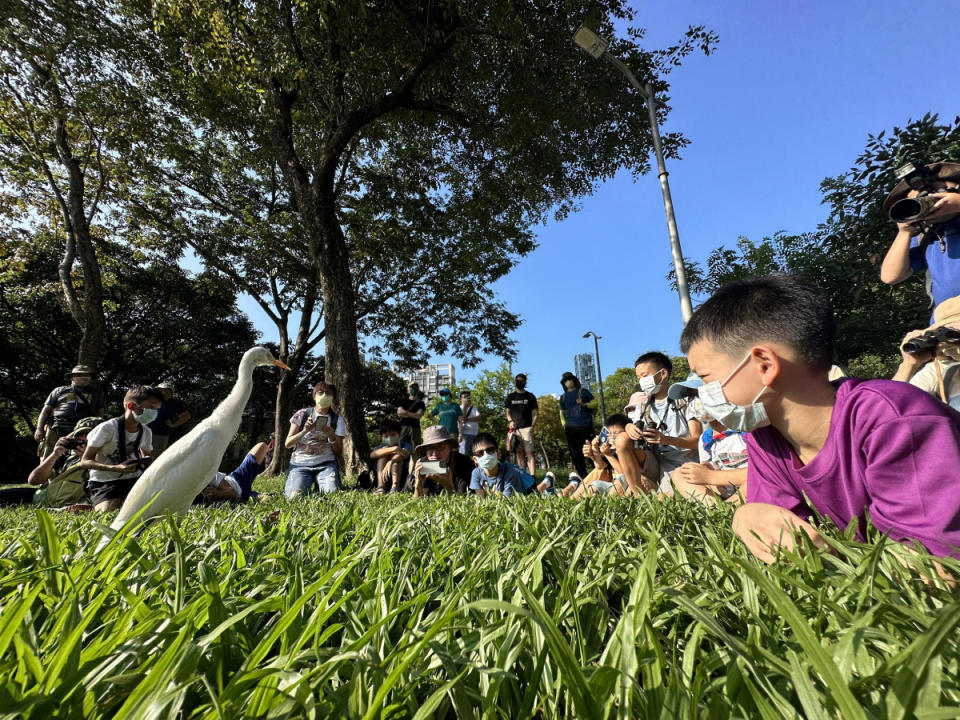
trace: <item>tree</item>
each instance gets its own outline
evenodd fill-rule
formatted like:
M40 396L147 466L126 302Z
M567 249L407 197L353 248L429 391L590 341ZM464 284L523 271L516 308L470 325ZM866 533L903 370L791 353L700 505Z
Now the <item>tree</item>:
M128 38L137 32L99 2L79 1L26 0L7 4L6 21L0 29L0 161L5 185L0 197L5 236L28 235L42 228L57 234L62 256L51 277L58 278L64 304L81 333L73 360L95 367L101 362L106 334L103 286L97 246L109 233L103 211L123 193L125 168L117 139L129 133L137 115L117 111L137 94L129 81L140 71L134 55L126 51Z
M210 273L190 276L177 266L145 258L117 244L106 244L103 278L106 330L104 340L105 353L97 382L107 392L108 412L117 409L123 391L133 385L172 381L196 418L204 418L227 393L235 381L239 357L256 342L256 332L235 305L235 293L230 283ZM59 300L55 269L60 259L59 238L52 234L40 234L27 241L0 244L0 413L17 428L19 435L32 435L34 423L46 394L55 386L63 384L64 374L74 363L81 332ZM257 384L269 384L274 375L266 375Z
M631 20L631 11L618 0L571 7L569 3L467 3L445 0L430 4L339 2L241 4L217 0L164 0L153 5L164 49L163 79L177 108L159 125L171 128L187 118L193 128L210 129L230 161L227 182L242 187L247 178L259 178L256 187L276 187L274 212L288 213L301 256L322 299L328 375L344 388L344 412L354 439L364 438L359 393L359 330L377 337L373 352L390 351L404 360L449 350L468 365L490 350L509 357L518 320L492 297L487 287L533 246L529 228L552 212L562 217L598 182L626 166L638 173L648 171L649 130L646 114L617 76L600 72L570 48L571 15L590 15L601 31L612 35L612 18ZM716 37L694 27L679 45L662 52L642 52L632 39L615 41L613 49L651 82L661 96L667 89L663 75L695 46L709 51ZM206 132L187 131L158 165L175 165L194 150L206 150ZM685 141L676 134L663 138L668 152L674 155ZM188 195L204 206L205 183L196 182ZM237 213L217 207L224 218Z
M568 455L565 431L561 419L559 404L557 398L552 395L543 395L538 398L539 410L535 436L548 467L564 467L568 464L567 455Z

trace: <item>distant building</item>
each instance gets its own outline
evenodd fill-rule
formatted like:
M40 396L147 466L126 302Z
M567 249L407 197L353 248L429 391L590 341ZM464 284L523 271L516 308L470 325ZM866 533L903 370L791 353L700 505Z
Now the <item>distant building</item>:
M594 393L596 383L596 369L593 355L589 353L581 353L574 356L574 373L580 381L582 386Z
M407 372L402 375L406 383L416 382L427 399L432 399L438 397L441 388L451 388L455 383L455 366L449 364L430 365L411 372Z

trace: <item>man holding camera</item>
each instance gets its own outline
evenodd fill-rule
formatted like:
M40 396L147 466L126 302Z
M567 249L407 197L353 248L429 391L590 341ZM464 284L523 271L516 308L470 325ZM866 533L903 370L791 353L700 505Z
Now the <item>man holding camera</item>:
M925 165L917 163L908 164L898 171L899 182L885 199L884 208L897 226L897 233L882 263L880 276L884 283L893 285L907 279L915 272L927 270L928 290L935 307L948 299L960 295L960 216L960 163L941 162Z
M104 414L105 403L103 391L92 385L93 370L89 366L79 365L71 369L70 376L71 383L54 389L47 398L38 419L34 438L39 443L38 453L39 457L46 457L51 453L59 438L71 432L78 421L87 417L100 417Z
M103 422L91 431L87 439L87 447L80 462L81 466L89 470L88 493L95 510L103 512L119 508L137 480L142 474L148 464L152 449L152 433L147 425L155 419L164 399L158 389L138 385L124 395L124 415Z

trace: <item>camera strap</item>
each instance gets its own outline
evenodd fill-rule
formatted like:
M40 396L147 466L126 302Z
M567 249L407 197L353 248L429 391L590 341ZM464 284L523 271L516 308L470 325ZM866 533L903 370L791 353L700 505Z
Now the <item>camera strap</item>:
M144 430L142 425L138 423L138 428L136 437L133 443L132 449L128 452L126 439L125 420L125 416L120 416L114 419L117 435L117 446L115 451L111 458L118 464L123 464L128 458L139 450Z

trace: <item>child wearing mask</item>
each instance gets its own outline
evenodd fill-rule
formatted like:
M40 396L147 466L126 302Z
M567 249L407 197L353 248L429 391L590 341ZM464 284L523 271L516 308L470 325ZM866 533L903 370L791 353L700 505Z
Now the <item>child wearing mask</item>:
M401 441L401 433L402 427L399 422L387 419L380 425L381 443L371 452L370 459L375 465L375 474L377 485L375 492L381 494L400 491L406 478L409 461L412 450L409 444Z
M780 548L794 549L798 530L806 533L817 547L825 543L811 521L815 511L844 528L853 521L859 541L865 539L867 514L876 528L908 547L918 543L935 555L960 557L960 495L956 491L957 469L960 465L960 414L910 384L884 380L843 379L832 383L826 377L832 360L834 323L832 309L824 294L797 277L771 276L732 283L719 291L697 309L683 333L680 342L694 372L705 381L698 393L707 414L727 427L748 433L746 441L749 455L747 502L735 512L733 529L756 557L774 563Z
M536 493L543 494L552 489L555 477L552 472L547 472L543 481L537 485L534 476L524 472L518 466L505 462L500 462L498 443L491 433L479 433L475 439L473 456L476 467L472 472L469 489L480 497L485 497L489 494L496 494L504 496L525 495Z
M718 501L738 502L746 489L748 457L744 432L728 429L707 414L700 399L695 397L690 402L690 412L705 426L699 440L699 463L687 462L674 472L671 478L677 494L712 505Z

